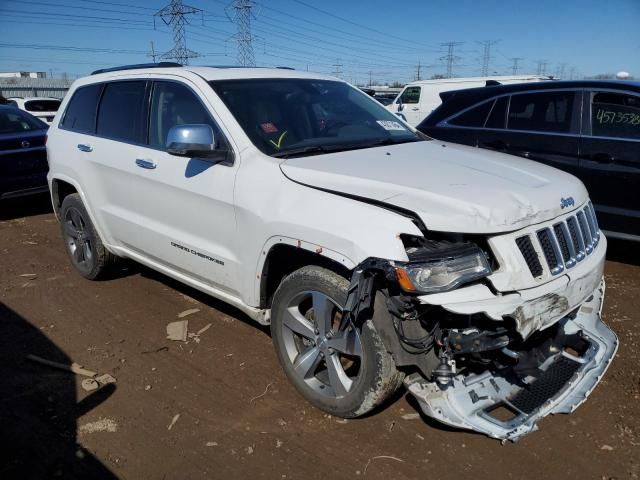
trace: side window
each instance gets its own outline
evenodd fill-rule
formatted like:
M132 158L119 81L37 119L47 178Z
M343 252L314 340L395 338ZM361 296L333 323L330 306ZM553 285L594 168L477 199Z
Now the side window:
M174 126L185 124L207 124L211 126L215 133L219 134L219 131L208 112L196 96L187 86L174 82L156 82L153 91L151 103L151 111L149 121L149 145L155 148L165 149L168 131Z
M74 131L82 133L95 133L97 105L103 84L94 84L88 86L82 87L76 90L68 104L61 123L61 127Z
M601 136L632 139L640 139L640 97L619 93L602 92L602 93L592 93L591 124L593 136Z
M453 125L467 127L475 127L479 128L483 127L494 102L492 101L485 102L466 111L458 115L448 122Z
M509 108L508 121L508 128L515 130L525 130L545 132L566 133L570 131L575 92L567 91L547 92L526 94L512 95Z
M142 143L145 115L145 95L146 81L120 81L106 84L99 109L97 125L97 135L132 143Z
M403 92L397 104L401 101L403 104L415 104L419 103L420 95L421 91L421 87L417 86L413 86L411 87L407 87Z
M509 99L509 97L500 97L495 102L485 125L485 128L500 129L505 129L506 116Z

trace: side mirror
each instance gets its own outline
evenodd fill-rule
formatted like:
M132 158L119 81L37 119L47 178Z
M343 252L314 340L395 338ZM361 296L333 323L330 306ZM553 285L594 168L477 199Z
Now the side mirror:
M401 99L399 99L399 103L397 111L400 112L404 110L404 105Z
M216 153L221 153L217 148L216 139L213 130L210 125L202 124L185 124L172 127L168 132L166 146L168 153L178 156L195 157L209 157Z

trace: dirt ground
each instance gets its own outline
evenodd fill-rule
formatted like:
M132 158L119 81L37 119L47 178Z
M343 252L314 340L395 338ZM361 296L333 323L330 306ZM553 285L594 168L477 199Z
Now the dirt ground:
M219 478L312 479L318 478L441 479L545 478L626 479L640 476L640 335L640 250L637 244L612 242L606 269L607 290L604 317L622 340L618 355L604 379L586 403L573 414L550 417L541 422L540 430L514 444L505 445L477 434L452 430L422 419L403 416L417 412L404 391L388 405L368 418L346 421L323 414L300 398L281 373L268 332L234 309L154 272L132 265L116 279L90 283L71 270L46 196L29 200L0 205L0 478L21 480L58 478L181 479ZM76 362L95 372L112 374L118 382L88 394L80 386L81 377L26 360L28 353L63 363ZM200 310L187 317L191 333L211 324L209 329L185 343L166 340L165 325L190 308Z

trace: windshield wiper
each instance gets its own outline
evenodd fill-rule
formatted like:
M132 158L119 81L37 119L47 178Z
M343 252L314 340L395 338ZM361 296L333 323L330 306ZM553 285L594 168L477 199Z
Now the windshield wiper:
M287 158L293 155L300 155L321 153L325 153L333 151L338 151L331 146L326 146L319 145L315 146L311 146L296 148L291 149L274 153L270 156L277 158Z
M392 145L417 141L421 141L421 138L398 139L389 138L379 139L379 140L354 143L349 143L329 145L317 145L290 149L272 154L273 157L278 158L287 158L291 156L298 156L310 154L316 154L343 151L368 148L388 145Z

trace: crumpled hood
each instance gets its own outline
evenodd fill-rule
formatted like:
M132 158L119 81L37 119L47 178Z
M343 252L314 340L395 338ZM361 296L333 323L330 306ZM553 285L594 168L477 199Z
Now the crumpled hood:
M577 207L587 200L588 195L582 183L572 175L536 162L513 156L465 146L435 141L425 141L389 146L288 159L281 162L281 169L289 179L309 186L366 198L397 206L416 213L430 230L467 233L497 233L515 230L552 219ZM574 205L561 209L561 199L573 199Z

